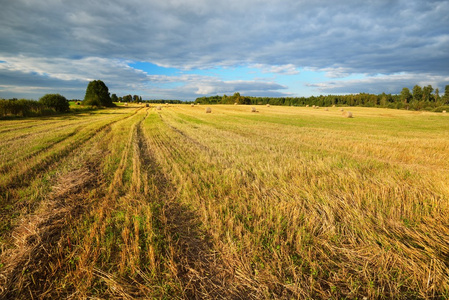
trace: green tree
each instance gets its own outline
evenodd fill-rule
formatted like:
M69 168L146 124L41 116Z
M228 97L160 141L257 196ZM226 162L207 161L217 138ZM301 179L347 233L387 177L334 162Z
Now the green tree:
M38 101L48 108L51 108L58 112L66 112L70 110L70 108L68 100L63 96L59 94L47 94L42 97Z
M423 97L423 91L421 87L417 85L416 84L413 88L413 100L417 101L421 101Z
M422 92L423 92L423 96L422 100L427 101L432 101L435 99L432 97L433 87L430 85L423 87Z
M446 85L445 88L445 92L442 98L442 99L444 103L445 104L449 104L449 85Z
M242 99L241 100L241 96L239 92L235 92L233 96L232 97L234 102L240 104Z
M109 107L114 106L114 105L109 94L109 92L108 88L104 83L103 81L99 80L90 81L87 87L85 96L83 101L85 105L100 106L104 106Z
M118 102L119 100L116 94L112 94L111 97L111 101L114 102Z
M409 103L412 98L412 94L411 94L409 89L406 87L404 87L401 92L400 95L400 99L401 99L403 103Z
M126 95L124 96L123 97L123 101L126 102L132 102L133 99L131 95Z

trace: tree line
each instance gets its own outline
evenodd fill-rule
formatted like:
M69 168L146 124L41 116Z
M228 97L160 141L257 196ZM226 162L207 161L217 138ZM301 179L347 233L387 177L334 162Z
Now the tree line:
M116 94L112 94L111 97L113 100L113 102L122 102L133 103L131 102L138 103L163 104L167 103L172 104L177 104L186 103L185 101L177 100L156 99L148 100L143 100L141 96L137 95L130 95L130 94L123 96L118 97Z
M230 96L225 95L219 96L200 97L195 100L195 103L208 104L238 104L257 105L264 104L277 105L300 106L312 105L321 106L353 106L378 107L400 109L423 110L434 110L442 106L449 105L449 85L445 85L445 93L441 96L438 88L434 90L431 85L422 87L418 85L414 85L412 91L404 86L400 94L388 94L384 93L376 95L376 94L363 93L346 95L325 95L306 97L259 97L243 96L237 92Z
M65 113L70 111L70 106L69 101L63 96L59 94L46 94L37 101L25 99L17 99L13 98L8 100L0 99L0 117L12 116L15 117L24 117L48 115L58 113ZM110 107L115 105L110 96L108 88L101 80L94 80L89 83L86 89L86 93L83 101L83 105L97 107ZM75 100L79 104L81 104L79 100Z
M11 116L27 117L32 116L51 115L49 114L69 112L70 108L68 100L63 96L59 94L46 94L37 101L24 99L12 99L8 100L2 99L0 101L0 117Z

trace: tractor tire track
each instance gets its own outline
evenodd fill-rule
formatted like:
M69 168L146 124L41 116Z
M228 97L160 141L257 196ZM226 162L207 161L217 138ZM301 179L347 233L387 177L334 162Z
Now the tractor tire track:
M111 130L111 126L116 123L130 118L136 114L140 109L138 109L131 114L115 120L89 131L81 138L74 140L74 142L69 144L64 148L54 153L49 155L22 172L11 176L6 180L0 184L0 210L0 217L6 217L10 212L4 209L8 204L15 202L16 195L13 192L17 190L29 186L33 180L38 177L41 173L54 169L62 159L70 155L72 152L86 144L90 140L91 140L100 134L105 134ZM22 206L27 204L21 203ZM73 137L77 137L77 135L73 135Z
M149 131L148 133L141 122L136 128L137 132L137 142L142 165L148 173L153 175L159 192L155 199L163 202L163 210L160 216L164 238L167 242L168 247L175 250L171 253L166 249L167 260L175 263L175 270L173 276L180 281L183 289L181 298L190 299L221 299L231 295L225 283L229 281L232 274L227 273L223 263L213 249L212 238L208 233L201 229L200 218L192 208L180 202L175 191L169 174L165 174L154 153L164 144L154 139ZM170 128L179 133L178 131L164 122ZM189 138L182 134L183 138Z

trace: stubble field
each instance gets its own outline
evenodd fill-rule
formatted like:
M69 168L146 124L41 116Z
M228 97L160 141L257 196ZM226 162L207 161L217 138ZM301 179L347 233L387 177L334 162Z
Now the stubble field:
M256 114L247 106L211 105L212 113L205 114L205 106L174 105L146 108L138 105L72 115L0 121L0 298L32 299L139 298L194 299L342 299L445 299L449 297L449 115L369 108L351 108L354 118L342 118L340 108L258 107Z

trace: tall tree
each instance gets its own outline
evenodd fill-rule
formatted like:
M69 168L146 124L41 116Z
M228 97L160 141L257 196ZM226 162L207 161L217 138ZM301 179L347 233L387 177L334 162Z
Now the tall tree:
M406 87L404 87L401 92L400 95L401 99L403 103L409 103L412 98L412 94L411 94L409 89Z
M449 104L449 85L446 85L445 88L445 92L442 98L442 99L444 102L444 104Z
M100 106L104 106L109 107L114 106L114 105L109 94L109 92L108 88L104 83L103 81L99 80L90 81L87 87L85 96L83 101L85 105Z
M423 93L422 89L419 85L415 85L413 88L413 100L417 101L421 101L423 97Z
M434 99L431 94L432 94L433 90L434 90L432 86L430 85L423 87L422 91L423 95L423 96L422 100L427 101L433 101Z
M232 96L235 103L236 103L240 104L241 100L241 96L239 92L235 92L233 96Z

